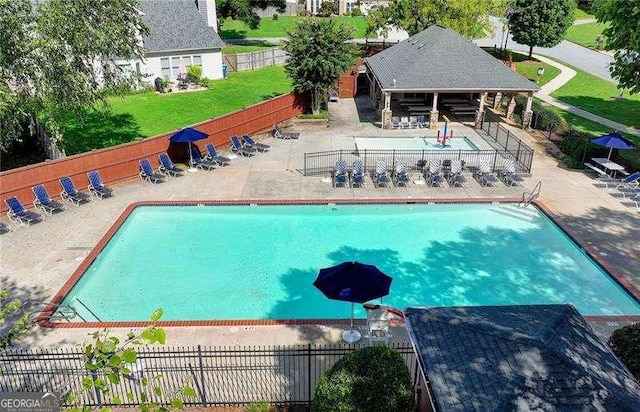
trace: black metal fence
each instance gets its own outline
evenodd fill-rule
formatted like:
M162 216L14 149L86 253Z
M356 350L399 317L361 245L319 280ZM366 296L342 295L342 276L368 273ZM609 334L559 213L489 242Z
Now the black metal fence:
M515 160L519 172L530 172L534 150L514 135L502 125L498 117L487 111L482 123L482 129L494 143L504 150L503 155L507 158Z
M80 404L90 407L114 405L113 398L118 397L127 405L138 405L143 393L152 401L168 403L174 393L186 384L195 389L197 397L183 397L184 404L193 406L246 405L255 402L267 402L274 405L308 405L313 397L316 384L325 371L331 367L340 359L361 346L343 344L327 345L313 345L232 347L138 348L138 368L131 379L123 379L119 384L111 385L111 395L106 399L100 393L86 392L80 396ZM54 391L63 395L80 393L83 379L92 376L84 367L81 348L66 349L17 351L0 353L0 392L17 391ZM418 363L410 343L394 343L389 346L399 352L407 363L415 386L419 377ZM143 378L154 380L148 389L140 385ZM156 385L163 391L159 394L151 390Z

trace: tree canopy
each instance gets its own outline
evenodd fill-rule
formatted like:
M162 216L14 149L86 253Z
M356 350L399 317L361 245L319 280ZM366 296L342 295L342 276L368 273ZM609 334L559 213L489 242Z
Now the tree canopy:
M640 93L640 3L633 1L605 0L597 0L593 3L592 10L599 23L608 24L603 33L606 37L605 49L615 51L614 62L610 67L612 76L618 80L620 89L627 89L632 93Z
M286 0L216 0L216 9L218 21L218 26L220 27L225 18L229 18L242 21L248 25L252 29L257 29L260 24L260 16L253 10L256 8L265 9L270 6L274 7L281 13L285 12L286 4Z
M355 28L347 24L337 25L333 19L323 18L307 18L300 21L293 29L288 32L289 40L285 42L284 48L289 54L289 58L285 64L285 70L292 79L294 90L300 93L310 93L312 99L311 106L314 113L318 112L321 104L326 98L327 91L336 85L340 76L346 72L355 62L355 46L348 41L352 39Z
M395 0L386 7L381 7L371 11L367 18L368 34L372 34L379 29L384 29L390 25L405 29L411 36L435 24L439 24L450 28L468 38L472 38L483 32L493 32L493 27L489 20L489 14L502 14L505 7L505 0Z
M529 58L531 58L534 46L551 47L558 45L564 38L567 30L573 23L574 19L575 0L513 0L510 4L510 12L508 16L508 25L515 41L529 46Z
M81 118L86 109L101 103L106 103L105 87L133 80L125 77L115 62L115 58L122 59L142 58L144 51L140 37L149 31L142 22L137 0L51 0L35 3L29 0L0 0L0 149L5 150L16 140L20 139L33 120L39 120L54 139L61 136L61 120L68 115L75 115Z

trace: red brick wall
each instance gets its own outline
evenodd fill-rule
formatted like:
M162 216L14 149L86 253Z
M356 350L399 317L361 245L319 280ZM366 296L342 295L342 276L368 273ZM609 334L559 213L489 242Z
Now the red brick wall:
M154 168L158 163L157 154L167 151L174 160L180 160L186 153L186 145L170 145L169 138L175 131L139 141L93 151L11 170L0 173L0 212L7 209L4 199L14 196L18 197L25 206L29 207L34 198L31 187L39 183L43 183L51 196L58 196L61 190L58 179L64 176L70 176L78 189L86 189L88 183L86 173L91 170L98 170L105 183L117 182L137 177L138 173L138 159L149 158ZM228 145L230 135L255 134L270 131L274 123L279 123L303 113L303 106L299 96L292 94L286 94L232 113L197 124L192 127L211 135L207 139L196 142L202 150L207 143L213 143L216 147Z

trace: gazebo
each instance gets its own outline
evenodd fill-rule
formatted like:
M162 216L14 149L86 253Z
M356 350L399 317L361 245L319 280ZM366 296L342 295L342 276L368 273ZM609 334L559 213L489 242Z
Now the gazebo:
M454 114L475 114L475 126L480 127L486 105L485 101L489 93L495 93L494 106L498 104L506 94L508 102L508 117L512 114L515 106L515 95L526 92L527 102L523 117L523 126L527 127L530 123L532 114L531 105L534 91L540 90L538 86L452 30L439 25L433 25L421 32L365 60L370 83L370 93L381 113L383 128L389 127L392 116L396 116L399 112L410 115L425 115L428 119L429 127L434 128L439 118L439 109L447 108ZM392 101L401 108L392 109Z

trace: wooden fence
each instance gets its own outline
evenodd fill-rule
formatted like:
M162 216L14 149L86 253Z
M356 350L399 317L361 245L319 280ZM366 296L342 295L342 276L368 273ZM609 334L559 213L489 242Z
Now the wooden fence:
M228 71L233 72L252 70L270 66L283 65L287 58L287 54L282 48L272 48L266 50L247 53L231 54L224 54L223 57L224 62L228 67Z

